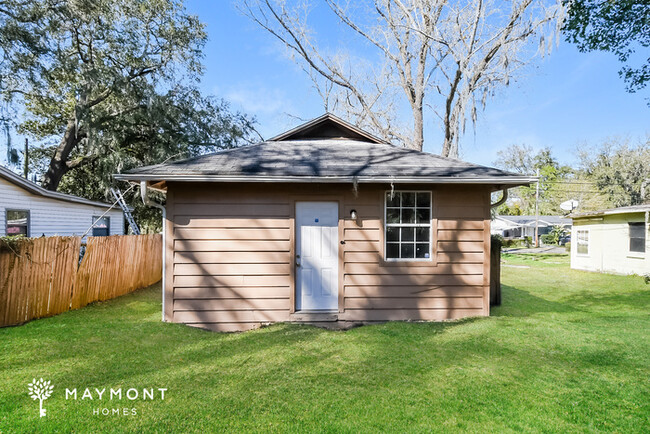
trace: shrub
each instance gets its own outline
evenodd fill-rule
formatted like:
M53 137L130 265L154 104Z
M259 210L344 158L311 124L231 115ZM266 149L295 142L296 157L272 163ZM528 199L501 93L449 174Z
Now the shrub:
M556 238L553 234L549 233L550 234L544 234L540 236L540 239L543 244L557 244L557 242Z
M502 247L506 244L506 240L501 235L497 234L492 234L491 237L491 241L493 245L499 245L497 246Z
M568 242L565 244L565 248L567 252L570 252L571 250L571 242Z

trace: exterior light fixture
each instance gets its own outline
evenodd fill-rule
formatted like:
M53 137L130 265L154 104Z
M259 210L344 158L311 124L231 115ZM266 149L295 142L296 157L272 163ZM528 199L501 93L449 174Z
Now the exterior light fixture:
M353 208L350 212L350 216L353 220L357 220L358 219L358 215L356 210L354 209Z

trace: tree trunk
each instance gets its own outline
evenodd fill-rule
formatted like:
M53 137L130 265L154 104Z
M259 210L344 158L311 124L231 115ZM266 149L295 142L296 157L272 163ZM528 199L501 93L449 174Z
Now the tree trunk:
M445 133L442 151L441 156L446 157L450 157L453 139L453 134L451 130L451 126L449 120L446 120L444 127Z
M52 158L44 178L42 185L46 190L56 191L63 176L69 169L67 164L71 153L81 141L83 137L77 130L75 120L69 120L63 137Z
M444 124L445 134L442 152L441 155L444 157L449 157L456 158L458 155L457 140L456 134L458 130L456 123L458 120L454 113L454 100L457 96L457 90L462 76L460 63L458 65L454 79L451 85L449 93L446 99Z
M418 151L422 151L424 142L423 119L423 112L421 106L420 109L413 110L414 124L414 133L412 147Z

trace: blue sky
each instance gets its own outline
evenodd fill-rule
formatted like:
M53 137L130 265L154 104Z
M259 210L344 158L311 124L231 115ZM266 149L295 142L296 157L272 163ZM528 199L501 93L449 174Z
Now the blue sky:
M617 72L620 66L614 55L607 53L580 53L572 45L563 42L550 56L538 60L525 77L498 93L481 115L475 131L470 128L461 142L461 158L475 163L490 164L494 162L497 151L515 143L531 145L535 148L550 146L562 162L573 163L575 146L580 143L597 144L608 137L621 136L636 140L650 135L650 109L646 101L650 92L629 94ZM296 118L309 119L323 114L323 105L306 74L288 58L279 42L239 13L230 1L214 2L191 0L186 3L189 11L197 15L207 26L209 41L205 49L206 72L202 82L203 90L229 100L233 107L257 117L259 130L264 137L270 137L300 123ZM436 122L432 119L427 125L425 151L438 153L441 147L441 132ZM334 23L318 27L318 37L332 44L343 43L338 36L341 29ZM318 10L311 14L318 20Z
M610 137L626 137L634 141L650 136L650 108L647 104L650 93L650 86L643 93L631 94L626 92L624 83L618 76L620 65L614 55L607 53L581 53L572 45L563 42L550 56L537 60L526 76L498 93L480 116L476 129L469 128L461 143L461 158L476 163L490 165L494 162L498 151L512 144L528 144L538 149L549 145L564 164L575 163L574 149L579 144L595 145ZM205 74L201 84L203 92L225 98L233 107L258 118L257 128L266 139L323 113L323 105L306 74L288 58L281 44L238 11L231 0L186 0L187 9L207 25L209 40L204 51ZM311 12L310 19L316 20L317 36L333 50L352 41L322 5ZM430 114L425 130L425 151L437 153L441 150L442 133L436 120ZM369 49L360 42L351 47L356 55L369 55ZM14 142L21 150L23 138L14 136ZM4 149L0 154L0 161L6 162Z

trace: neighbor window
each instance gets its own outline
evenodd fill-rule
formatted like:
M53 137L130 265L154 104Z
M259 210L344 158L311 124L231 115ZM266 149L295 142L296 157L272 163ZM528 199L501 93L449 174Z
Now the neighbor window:
M16 235L20 235L29 236L29 210L6 210L6 235L9 236Z
M629 223L629 248L630 252L638 252L643 253L645 252L646 238L646 231L644 222L636 222L632 223Z
M385 258L392 260L429 260L431 256L431 192L397 192L386 192L385 223Z
M587 255L589 251L589 231L585 230L577 230L577 254L583 255Z
M94 221L92 232L92 236L110 236L110 217L103 217L99 218L97 217L93 217L93 223Z

